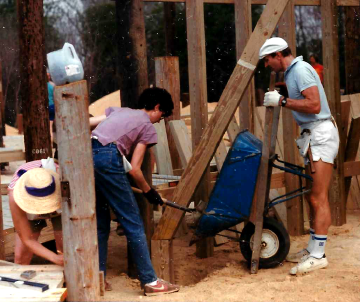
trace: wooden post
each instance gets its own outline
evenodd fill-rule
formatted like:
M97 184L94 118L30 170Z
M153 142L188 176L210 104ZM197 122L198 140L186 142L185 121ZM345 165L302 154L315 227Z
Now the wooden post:
M188 45L188 59L189 81L189 87L191 115L191 126L193 150L199 144L203 131L207 124L208 120L207 95L206 70L205 32L204 17L204 5L202 1L192 0L186 0L187 37ZM201 200L208 201L209 195L209 185L210 181L209 176L209 167L207 167L197 188L194 197L196 204ZM201 258L205 258L213 255L213 238L206 238L196 244L196 255Z
M3 219L2 202L2 194L0 194L0 260L5 260L5 245L4 230ZM1 182L1 169L0 171L0 184Z
M360 116L356 117L358 118L353 118L351 122L350 127L345 153L345 162L349 162L354 161L356 160L356 156L358 152L359 147L360 133ZM345 177L345 199L347 202L347 198L350 190L352 178L351 176L349 177Z
M95 188L91 141L89 137L89 119L87 103L88 96L86 80L62 86L55 86L54 97L56 118L57 140L61 170L62 202L62 218L64 245L65 275L68 291L67 301L100 301L98 247L95 203Z
M169 125L169 121L174 120L180 120L180 82L179 61L179 57L159 57L155 59L155 68L156 86L167 90L171 94L174 105L173 115L165 119L165 123L168 140L169 149L171 156L171 160L173 169L181 169L181 161L175 144L174 139L171 133Z
M2 78L2 63L0 58L0 147L4 147L3 136L4 134L5 136L5 123L4 110L5 106L3 98Z
M30 161L50 157L52 156L52 152L50 138L48 105L48 95L46 83L44 40L43 11L43 0L31 0L29 1L17 1L17 7L19 27L20 52L19 56L21 61L20 63L21 87L21 96L23 107L24 121L24 134L26 161Z
M152 240L151 248L152 250L151 255L152 253L152 261L154 269L159 279L160 278L166 280L172 283L176 282L175 281L174 272L173 245L173 240Z
M119 65L121 100L122 107L137 108L137 103L140 95L144 89L148 88L148 77L147 64L146 43L143 4L143 0L125 0L123 1L116 1L116 11L118 31ZM153 216L152 212L153 206L146 201L142 194L136 194L135 196L141 212L144 223L145 231L149 248L151 250L150 244L153 231ZM152 184L150 155L146 155L143 162L142 169L145 179L150 185ZM137 278L137 273L134 265L131 259L131 255L128 249L128 272L130 277Z
M323 53L324 75L324 85L327 98L331 112L334 117L337 124L341 126L341 105L340 94L339 71L338 35L336 0L321 0L322 34L323 32ZM339 130L340 140L340 146L336 161L336 168L333 172L333 181L330 189L329 200L332 217L332 224L338 226L343 225L346 221L346 205L345 194L344 169L344 143L343 132Z
M359 56L360 42L359 31L360 33L360 24L359 19L360 11L360 7L346 7L345 10L345 34L345 58L346 80L346 94L351 94L360 92L360 60Z
M290 110L284 109L286 110L282 110L283 133L284 155L284 160L291 163L296 164L298 163L298 150L295 144L295 140L298 133L298 128ZM295 236L304 235L304 226L303 205L302 198L298 197L286 202L287 214L287 229L289 234ZM296 56L295 18L294 4L294 0L290 0L279 23L279 36L286 40L294 56ZM286 194L295 190L299 187L299 180L297 176L290 173L285 173L285 178Z
M271 37L280 18L289 0L269 0L261 17L245 48L243 53L228 82L209 123L205 129L199 142L184 172L181 180L174 191L173 201L184 206L188 205L193 194L202 176L207 168L216 149L231 120L254 73L258 60L258 51L267 38ZM184 213L180 211L167 208L163 214L162 217L154 234L153 239L171 239L175 232Z
M264 131L264 138L262 150L262 155L257 179L256 196L255 229L253 247L251 267L251 273L253 274L257 273L259 265L259 260L261 248L261 244L263 225L264 210L265 204L269 197L272 169L269 161L270 157L275 153L276 140L280 113L280 107L270 107L266 109Z
M235 14L236 43L236 47L237 59L239 60L247 43L252 32L252 19L251 0L234 0ZM254 80L252 80L244 95L241 103L240 104L239 112L240 130L248 129L252 133L254 133L254 113L255 91L255 87Z

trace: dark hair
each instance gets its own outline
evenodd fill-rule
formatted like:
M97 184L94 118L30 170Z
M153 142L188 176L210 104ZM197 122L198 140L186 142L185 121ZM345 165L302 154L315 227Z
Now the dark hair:
M312 56L314 58L315 62L318 62L318 57L316 55L312 54L311 54L309 58L309 60Z
M286 56L292 55L292 52L290 48L288 46L287 48L279 52L281 53L283 57L288 57ZM269 55L272 57L275 57L276 56L276 52L273 53Z
M174 108L174 107L171 95L166 90L161 88L154 87L152 88L148 88L143 91L139 97L138 108L139 109L154 110L155 106L159 104L159 110L164 113L163 117L167 117L171 115Z

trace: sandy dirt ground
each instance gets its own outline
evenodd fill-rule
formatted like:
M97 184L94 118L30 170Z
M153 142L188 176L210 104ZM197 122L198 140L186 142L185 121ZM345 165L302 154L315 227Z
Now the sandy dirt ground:
M280 266L272 269L262 269L255 275L250 275L248 267L240 251L238 242L230 242L215 248L214 256L206 259L198 259L195 255L195 247L187 247L192 234L174 240L175 281L182 286L180 292L156 297L144 297L138 281L130 278L126 275L127 265L125 238L117 236L115 232L112 232L109 245L108 278L113 287L113 291L106 293L101 301L181 301L185 302L212 301L247 301L251 302L286 301L328 301L360 301L360 225L359 212L350 212L347 217L347 224L340 227L331 227L326 249L329 264L327 268L301 276L290 276L288 273L293 264L285 262ZM296 251L307 246L308 235L291 238L291 251Z

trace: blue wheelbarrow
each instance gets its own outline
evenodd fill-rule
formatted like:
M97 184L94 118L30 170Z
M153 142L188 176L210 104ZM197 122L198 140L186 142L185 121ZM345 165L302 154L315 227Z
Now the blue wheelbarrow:
M244 257L250 265L252 254L252 245L255 228L254 224L250 222L247 223L241 232L230 228L240 223L248 221L250 216L251 210L262 153L262 142L249 132L246 130L240 132L229 151L208 202L202 210L197 207L198 213L200 210L200 217L197 222L197 226L190 245L206 237L214 236L225 230L241 234L237 237L224 236L239 242L241 251ZM271 165L286 172L298 175L300 188L267 202L264 209L264 219L259 266L263 268L269 268L274 267L281 263L286 257L289 251L290 245L290 239L286 229L282 223L273 218L266 217L270 209L277 204L302 195L310 191L311 188L301 185L304 178L312 181L312 177L302 173L303 167L298 166L281 161L276 155L271 160ZM175 206L174 203L168 202L170 206ZM277 160L282 166L275 164ZM188 212L194 209L187 209ZM183 210L185 210L181 207L177 207Z

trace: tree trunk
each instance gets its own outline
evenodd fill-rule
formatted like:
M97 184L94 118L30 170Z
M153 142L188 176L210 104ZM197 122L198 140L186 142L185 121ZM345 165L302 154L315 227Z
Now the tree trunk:
M43 8L43 0L30 0L26 1L20 0L17 3L19 30L20 52L21 97L23 106L24 135L25 143L26 162L47 157L52 155L50 141L48 103L48 96L46 82L45 58L44 43Z

